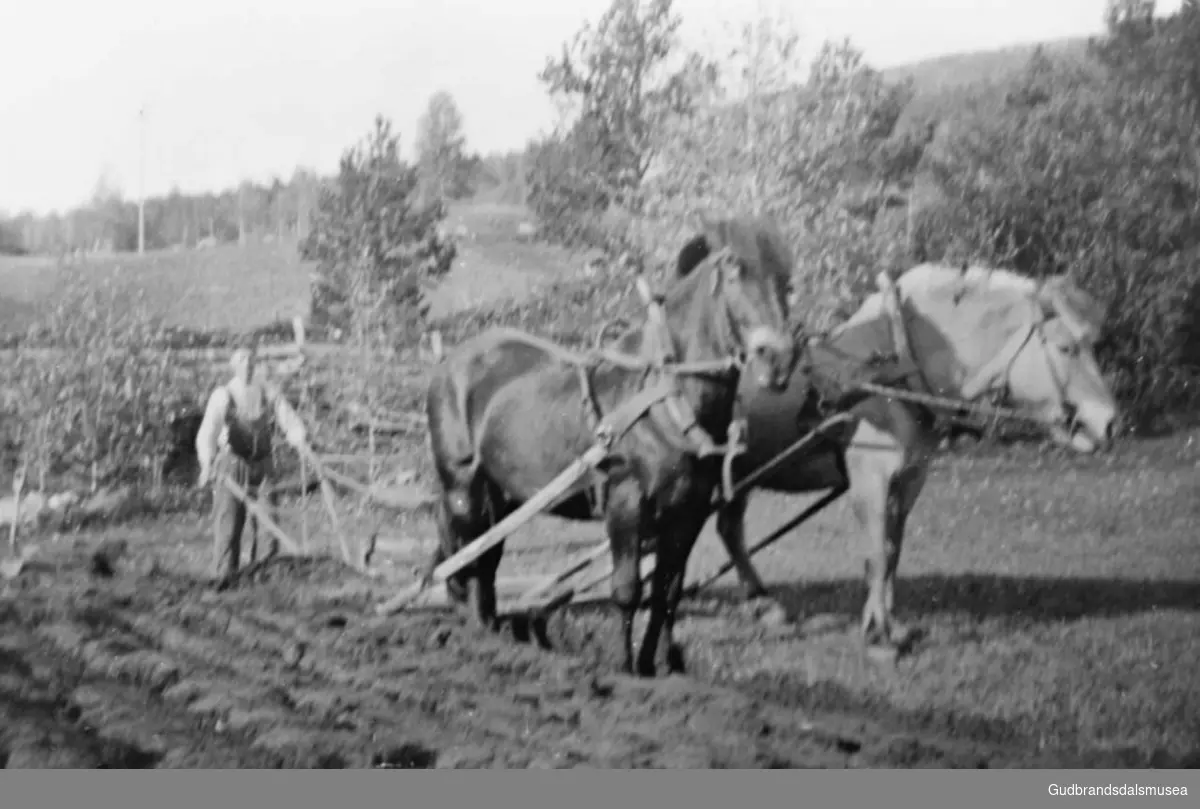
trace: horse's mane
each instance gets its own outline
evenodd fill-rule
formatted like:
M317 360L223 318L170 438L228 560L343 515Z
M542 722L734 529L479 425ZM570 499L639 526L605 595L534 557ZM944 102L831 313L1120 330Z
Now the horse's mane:
M791 251L781 232L773 220L762 216L737 215L723 218L700 217L697 232L680 248L675 261L674 273L669 275L663 294L666 301L676 300L690 293L701 281L701 273L695 272L712 256L722 250L727 249L758 272L766 272L784 279L790 278L793 262ZM626 351L635 352L642 348L643 333L641 326L632 328L617 339L616 345ZM705 271L713 272L710 265Z
M713 219L701 218L699 231L683 245L676 259L675 280L685 278L710 255L722 249L728 249L740 258L772 273L790 277L793 265L793 257L789 246L774 220L764 216L739 215L725 218Z
M1064 276L1058 276L1044 281L1004 268L995 268L979 265L957 266L924 262L902 273L895 282L905 297L951 300L955 303L987 300L997 306L1003 306L1017 299L1035 301L1055 310L1058 315L1070 318L1098 333L1105 319L1105 312L1089 294ZM883 300L879 292L873 292L863 302L859 309L844 325L856 324L879 316L882 312Z

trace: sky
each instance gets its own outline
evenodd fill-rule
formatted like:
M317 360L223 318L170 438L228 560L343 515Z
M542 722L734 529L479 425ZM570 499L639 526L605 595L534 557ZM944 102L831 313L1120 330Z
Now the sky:
M188 192L226 188L246 179L266 182L274 174L286 179L299 164L323 172L334 170L341 152L367 134L377 113L389 117L400 134L402 150L411 155L416 122L433 92L449 90L463 114L468 147L483 152L518 148L555 122L555 110L535 76L546 60L587 21L599 19L609 0L206 0L202 3L173 3L160 0L40 0L6 4L0 62L0 212L64 210L87 201L103 175L130 197L164 194L174 186ZM873 66L883 68L938 55L1101 32L1105 0L777 0L801 32L803 53L812 56L824 40L849 36ZM707 48L727 47L724 30L756 12L754 0L675 0L687 44ZM1160 11L1179 5L1160 1Z

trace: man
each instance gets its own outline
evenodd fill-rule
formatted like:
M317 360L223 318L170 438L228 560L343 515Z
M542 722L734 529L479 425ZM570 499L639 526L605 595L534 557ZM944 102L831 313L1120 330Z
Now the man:
M269 513L274 516L275 496L270 490L270 478L274 472L272 461L272 428L277 424L282 429L289 444L299 450L306 446L306 430L300 418L275 385L268 381L255 378L256 349L252 345L236 349L230 359L233 375L230 381L214 390L209 399L196 439L200 486L216 481L213 492L214 576L220 582L229 582L237 574L240 562L241 538L247 515L246 506L219 478L226 474L251 496L266 503ZM255 519L251 561L256 557L258 525ZM278 540L271 539L268 556L278 552Z

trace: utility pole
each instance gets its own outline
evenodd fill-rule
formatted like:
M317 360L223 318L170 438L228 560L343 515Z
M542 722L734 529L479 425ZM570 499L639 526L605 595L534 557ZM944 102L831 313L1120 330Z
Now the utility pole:
M144 214L145 194L145 110L144 104L139 110L139 191L138 214L138 254L144 254L145 246L145 219Z

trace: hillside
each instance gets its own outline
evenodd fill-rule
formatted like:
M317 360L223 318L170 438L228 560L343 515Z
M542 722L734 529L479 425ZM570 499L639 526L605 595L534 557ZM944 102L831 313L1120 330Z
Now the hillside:
M1080 37L1006 47L992 50L949 54L882 70L883 75L890 81L900 81L911 78L919 95L929 95L967 86L982 81L991 82L1009 77L1020 71L1037 48L1042 46L1051 57L1078 61L1086 56L1088 39Z
M1080 37L1006 47L993 50L950 54L881 70L887 81L897 82L909 79L913 80L915 96L902 115L899 127L903 130L911 123L932 119L941 119L968 103L969 99L985 96L990 92L995 92L1022 71L1038 47L1043 47L1048 56L1057 61L1080 62L1086 58L1088 39Z

